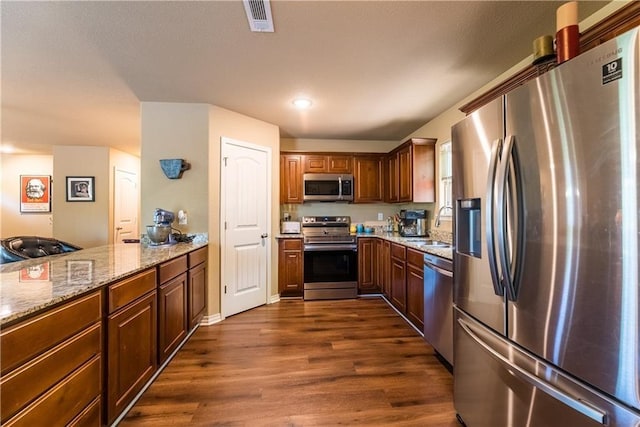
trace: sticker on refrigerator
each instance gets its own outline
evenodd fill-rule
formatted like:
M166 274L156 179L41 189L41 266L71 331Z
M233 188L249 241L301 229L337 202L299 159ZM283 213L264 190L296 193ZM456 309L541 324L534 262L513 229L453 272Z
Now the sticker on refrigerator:
M603 85L614 81L622 78L622 58L619 58L602 66L602 83Z

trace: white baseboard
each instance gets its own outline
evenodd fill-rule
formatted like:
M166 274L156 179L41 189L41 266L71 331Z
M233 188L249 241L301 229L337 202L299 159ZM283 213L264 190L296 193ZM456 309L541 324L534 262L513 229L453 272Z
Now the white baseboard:
M278 294L274 295L271 295L269 298L269 302L267 303L271 304L276 303L280 301L280 295Z
M222 318L220 313L216 313L216 314L204 316L200 322L201 327L202 326L206 326L213 325L213 324L218 323L222 321Z

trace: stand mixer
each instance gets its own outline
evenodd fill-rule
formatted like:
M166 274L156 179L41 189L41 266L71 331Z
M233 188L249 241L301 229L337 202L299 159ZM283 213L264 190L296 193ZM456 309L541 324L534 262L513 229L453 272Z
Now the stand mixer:
M154 210L154 225L147 226L147 235L151 241L150 246L172 245L178 243L171 232L172 229L171 225L175 219L175 215L173 212L157 208Z

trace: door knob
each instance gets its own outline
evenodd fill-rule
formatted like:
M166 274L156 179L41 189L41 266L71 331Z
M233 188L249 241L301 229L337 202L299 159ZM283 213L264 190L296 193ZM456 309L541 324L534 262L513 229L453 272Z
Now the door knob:
M268 233L264 233L261 235L261 239L262 237L263 239L268 237Z

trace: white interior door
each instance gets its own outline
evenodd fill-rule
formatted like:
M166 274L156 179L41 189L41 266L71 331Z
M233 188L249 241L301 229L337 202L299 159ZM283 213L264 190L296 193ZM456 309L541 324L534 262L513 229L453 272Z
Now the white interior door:
M136 239L140 237L138 224L139 210L139 201L138 178L136 173L115 168L114 191L114 234L113 243L122 243L122 239Z
M268 148L226 138L222 138L221 194L222 246L221 262L222 284L222 312L226 317L267 303L270 265L270 238L269 234L271 193L271 150Z

